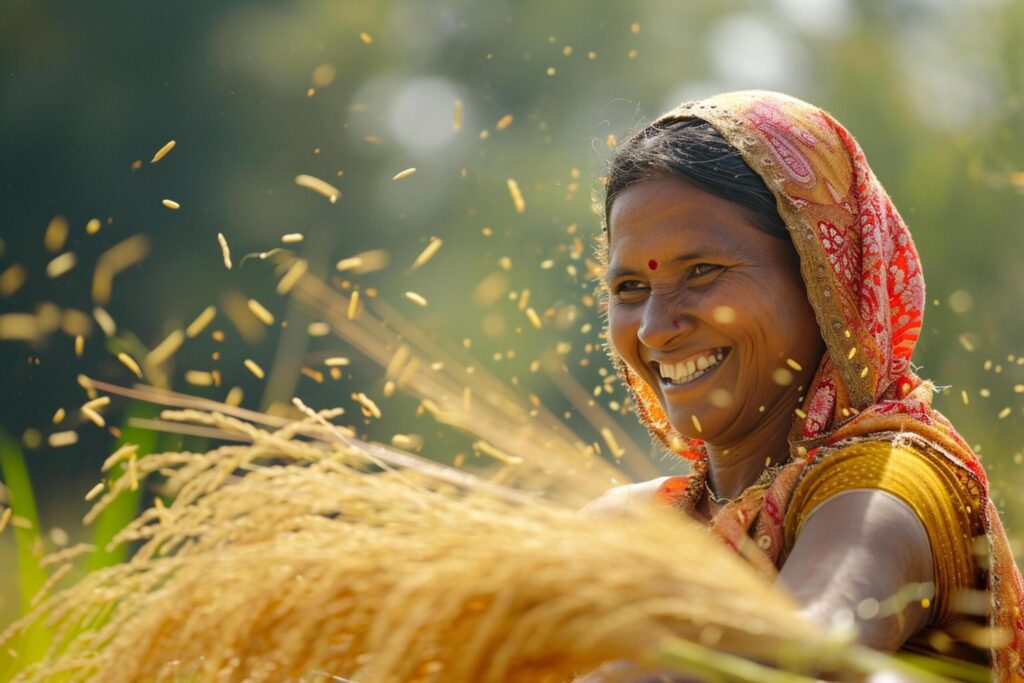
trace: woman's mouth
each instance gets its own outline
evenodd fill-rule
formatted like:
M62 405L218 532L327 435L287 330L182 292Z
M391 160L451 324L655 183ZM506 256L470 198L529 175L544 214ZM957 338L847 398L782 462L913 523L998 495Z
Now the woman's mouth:
M682 386L695 381L715 369L729 353L729 348L719 348L704 351L674 363L664 363L653 361L650 364L657 373L663 385L670 386Z

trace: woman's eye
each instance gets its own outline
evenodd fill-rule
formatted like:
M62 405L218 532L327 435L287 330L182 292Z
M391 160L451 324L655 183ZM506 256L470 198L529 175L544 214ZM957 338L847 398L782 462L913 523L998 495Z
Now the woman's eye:
M693 274L698 276L708 274L715 271L720 269L722 267L714 264L706 263L699 263L694 266L693 270Z
M616 284L613 289L615 294L621 294L635 292L645 288L642 282L635 280L627 280Z

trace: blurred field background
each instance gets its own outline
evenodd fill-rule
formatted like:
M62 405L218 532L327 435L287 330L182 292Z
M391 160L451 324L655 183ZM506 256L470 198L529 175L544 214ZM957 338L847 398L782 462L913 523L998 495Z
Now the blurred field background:
M1024 434L1024 334L1019 296L1024 289L1024 0L907 0L640 1L628 3L439 0L151 3L7 0L0 13L0 314L31 313L54 329L34 341L0 340L4 392L0 392L4 483L14 488L21 455L36 498L42 549L94 538L80 522L101 463L118 445L114 435L81 418L78 373L124 385L135 379L115 354L150 349L213 304L218 317L202 335L188 340L167 367L170 386L219 400L238 385L247 408L277 410L296 394L313 407L344 406L361 434L385 441L395 432L423 434L423 452L447 463L471 453L464 439L440 430L407 399L381 397L382 375L333 339L305 333L314 316L275 293L271 262L241 257L285 245L309 260L311 271L389 303L420 326L560 415L588 442L602 440L535 360L553 353L585 394L615 419L651 461L634 476L682 470L653 450L608 375L588 262L601 221L592 208L613 142L684 99L750 86L782 90L825 107L852 131L909 224L923 259L930 303L915 362L945 390L936 401L983 458L1013 544L1024 555ZM92 319L92 275L100 254L133 235L148 239L149 256L116 278L107 310L118 325L115 336L106 337ZM0 533L0 625L21 610L14 533ZM389 266L366 275L335 271L337 261L377 248L387 251ZM336 204L293 183L297 174L318 176L341 190ZM362 390L381 405L382 419L363 422L351 394ZM76 266L57 278L46 276L47 263L66 250L76 253ZM217 369L220 387L189 386L185 371ZM244 310L251 296L275 314L275 326L263 326ZM70 228L65 244L43 244L47 228L59 215ZM322 359L339 354L353 357L339 381L329 377ZM155 447L204 449L202 440L160 435ZM430 263L411 271L413 260L435 236L444 245ZM47 444L51 432L76 430L79 443L57 449ZM544 324L536 330L518 304L524 288ZM129 406L119 401L104 413L110 426L123 426ZM509 195L507 179L516 179L526 202L520 214ZM73 353L75 325L88 327L82 358ZM230 244L235 267L224 269L217 232ZM172 138L177 146L156 165L149 159ZM248 357L267 371L260 380L242 365ZM301 244L281 245L285 233L303 233ZM427 299L424 308L403 297L409 290ZM36 529L16 530L30 546ZM68 415L59 426L51 420L61 406ZM462 101L461 126L455 127L456 101Z

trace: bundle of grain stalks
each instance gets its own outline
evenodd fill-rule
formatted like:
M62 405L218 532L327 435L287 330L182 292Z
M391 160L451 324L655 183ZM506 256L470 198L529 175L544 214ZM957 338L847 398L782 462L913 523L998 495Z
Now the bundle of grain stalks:
M835 654L819 631L796 617L792 603L699 529L677 517L653 512L641 519L602 521L583 518L570 509L442 467L395 467L381 459L389 450L361 443L329 427L329 411L272 431L224 414L165 410L163 419L202 425L247 443L223 446L207 453L160 453L138 459L136 472L174 500L148 509L115 540L141 544L129 562L87 575L75 586L51 597L12 630L42 619L58 634L48 659L16 680L155 680L252 681L313 680L326 675L357 681L566 681L609 660L662 661L687 669L673 642L769 661L813 661ZM98 511L131 484L122 476L97 503ZM699 666L714 668L711 656Z

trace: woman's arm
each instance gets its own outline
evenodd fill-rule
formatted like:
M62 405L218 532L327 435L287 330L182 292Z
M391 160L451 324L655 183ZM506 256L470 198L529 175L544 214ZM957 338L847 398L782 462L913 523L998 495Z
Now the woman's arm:
M858 641L877 649L894 650L929 622L930 610L915 600L893 615L878 614L873 616L875 601L882 603L909 584L934 582L934 573L931 549L924 525L909 506L893 495L880 490L854 489L837 494L814 509L805 522L779 577L779 582L802 604L804 616L828 626L844 613L850 616L858 630Z

